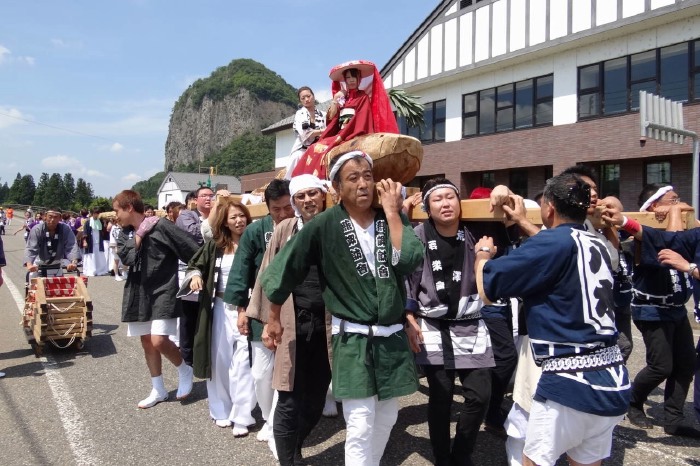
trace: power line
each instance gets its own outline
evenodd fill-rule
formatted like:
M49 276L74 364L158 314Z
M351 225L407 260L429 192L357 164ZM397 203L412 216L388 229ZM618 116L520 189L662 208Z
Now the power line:
M0 115L6 116L6 117L31 123L71 133L103 140L110 142L115 142L107 138L66 128L53 125L17 116L2 112L0 112Z

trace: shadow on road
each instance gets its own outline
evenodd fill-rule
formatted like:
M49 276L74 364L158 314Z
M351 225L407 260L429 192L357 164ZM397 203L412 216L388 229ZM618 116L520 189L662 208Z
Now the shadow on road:
M118 325L98 324L93 324L93 332L92 336L85 344L85 350L94 358L100 358L115 355L117 352L116 348L112 340L112 336L119 327Z
M23 363L12 366L4 366L1 370L6 373L6 378L35 377L45 376L45 368L41 361L35 360L31 362ZM30 351L30 355L34 353ZM71 365L74 363L68 363Z
M29 347L22 349L17 349L4 353L0 353L0 360L18 359L34 355L34 351Z

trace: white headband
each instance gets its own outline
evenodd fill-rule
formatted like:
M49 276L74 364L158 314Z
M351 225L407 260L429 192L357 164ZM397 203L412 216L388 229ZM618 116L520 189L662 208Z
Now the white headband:
M674 188L671 186L665 186L658 189L653 195L648 198L640 208L640 212L645 212L651 205L651 204L655 202L662 197L668 192L673 191Z
M325 193L327 192L327 187L324 181L313 175L309 174L304 174L293 177L290 181L289 185L290 195L290 203L297 217L301 217L301 213L297 208L294 202L294 197L299 191L307 189L318 189Z
M345 163L350 160L356 158L363 158L368 161L371 169L373 166L373 161L371 157L365 153L359 150L355 150L342 155L336 162L330 170L329 178L332 182L335 178L335 177Z
M457 187L451 184L443 183L445 184L440 184L436 185L428 190L423 196L422 202L423 200L422 210L425 212L429 211L427 205L429 196L435 191L439 189L445 188L449 188L454 190L459 197L459 191Z

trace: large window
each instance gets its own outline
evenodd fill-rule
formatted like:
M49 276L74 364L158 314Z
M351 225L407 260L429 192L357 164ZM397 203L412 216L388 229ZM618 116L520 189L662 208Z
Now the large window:
M523 197L527 198L528 194L528 174L527 169L512 169L509 173L509 184L508 186L512 192Z
M420 139L422 143L440 142L445 140L446 104L445 100L424 104L423 121L423 125L416 127L408 127L404 117L398 117L397 120L400 134L405 134Z
M482 172L480 178L480 185L481 187L492 188L496 187L495 172L491 171L490 171L488 172Z
M553 120L552 102L553 98L553 75L548 75L463 95L463 104L462 133L463 137L467 137L543 125L551 125Z
M600 177L599 175L600 182L598 197L603 198L609 196L619 197L620 193L620 164L602 164L600 167Z
M696 40L614 59L578 68L578 113L580 119L610 115L637 110L639 106L639 91L644 90L677 101L689 101L700 100L700 50L700 41Z
M671 184L671 163L668 161L662 161L660 162L649 162L645 164L645 184L662 183Z
M578 72L579 74L579 118L582 118L599 115L601 111L600 94L601 85L600 82L600 64L593 65L579 68Z

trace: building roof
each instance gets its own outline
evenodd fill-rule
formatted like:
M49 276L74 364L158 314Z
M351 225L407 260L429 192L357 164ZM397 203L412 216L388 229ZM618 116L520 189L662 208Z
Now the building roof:
M158 190L160 194L165 183L171 181L175 183L181 191L193 191L199 188L202 183L206 183L210 176L206 173L168 172L164 178ZM220 185L232 193L241 194L241 182L239 178L235 176L221 175L211 175L212 189Z
M288 129L292 127L294 120L295 114L294 114L269 126L261 130L262 134L266 135L275 133L284 129ZM317 108L322 111L326 112L330 106L331 100L329 100L322 103L317 104Z
M416 29L396 52L392 56L380 71L382 78L386 79L386 73L390 73L395 65L405 55L407 51L411 49L430 27L435 19L440 17L446 11L451 8L458 7L460 2L457 0L442 0L436 7Z

